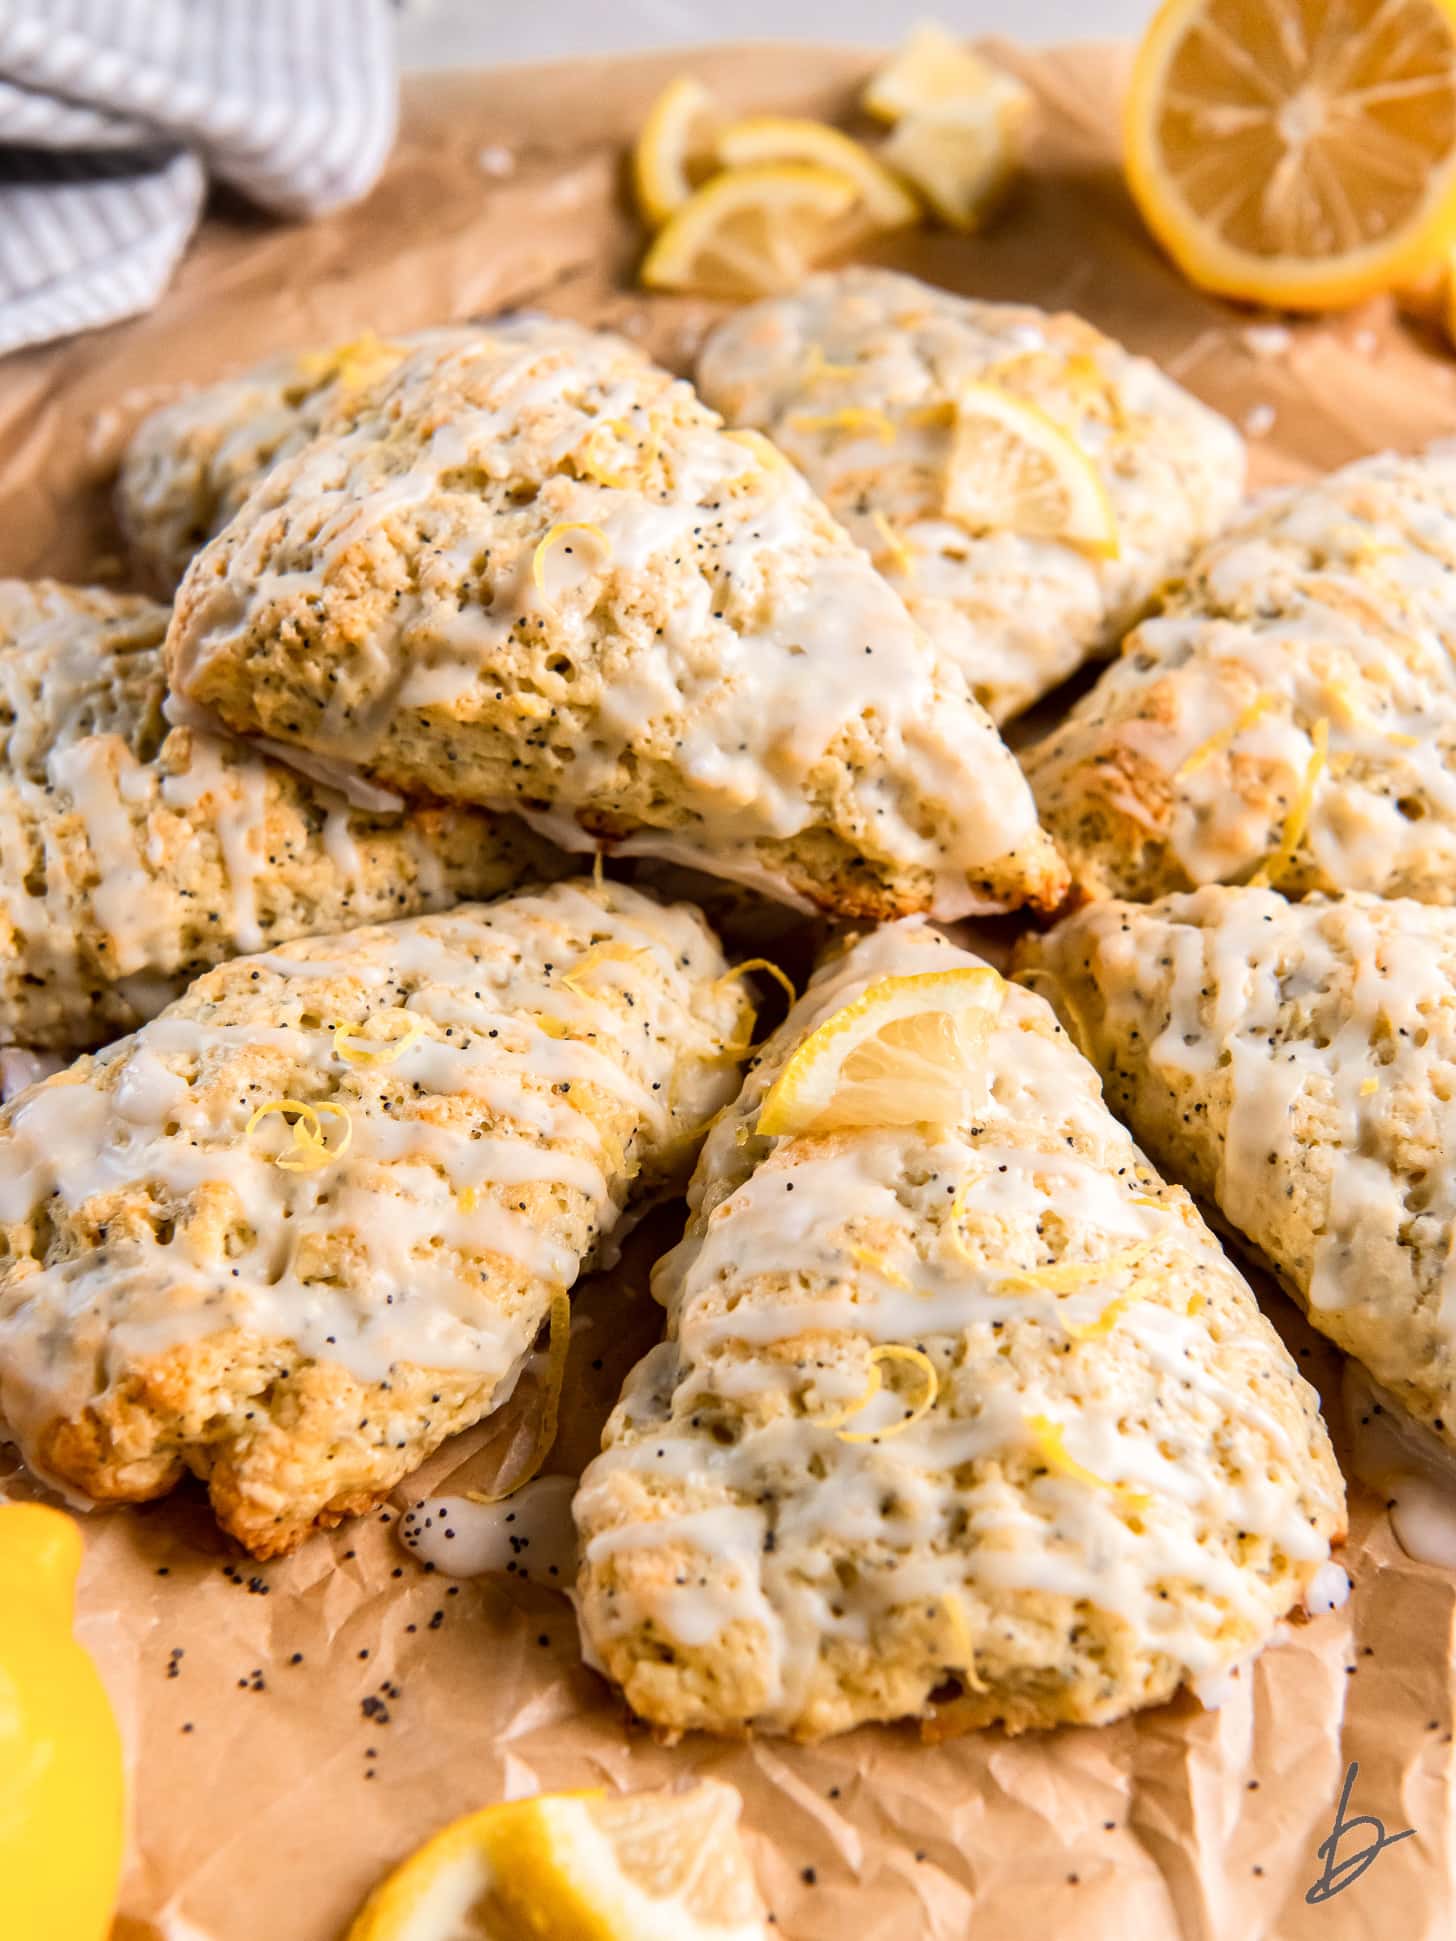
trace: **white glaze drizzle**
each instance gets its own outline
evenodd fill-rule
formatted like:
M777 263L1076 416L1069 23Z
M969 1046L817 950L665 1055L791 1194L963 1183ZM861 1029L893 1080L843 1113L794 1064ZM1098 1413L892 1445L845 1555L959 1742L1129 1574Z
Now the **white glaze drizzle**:
M636 1370L579 1493L585 1636L598 1657L637 1626L685 1645L705 1643L740 1619L763 1632L773 1683L756 1723L788 1730L799 1715L828 1639L871 1641L888 1613L919 1599L1045 1589L1113 1611L1198 1679L1228 1669L1232 1637L1265 1637L1279 1613L1258 1573L1240 1568L1220 1539L1235 1530L1267 1539L1309 1581L1329 1551L1302 1504L1305 1416L1281 1415L1262 1400L1264 1376L1302 1388L1271 1330L1249 1307L1235 1324L1227 1304L1238 1279L1184 1197L1161 1187L1102 1105L1095 1077L1048 1021L1042 1001L1010 988L987 1058L990 1096L975 1126L846 1134L825 1142L754 1140L756 1104L790 1046L878 977L975 963L927 929L899 923L867 937L814 983L709 1139L694 1183L689 1237L660 1266L654 1287L669 1310L669 1339ZM1069 1325L1090 1326L1134 1278L1112 1267L1073 1293L1008 1286L1012 1273L1058 1260L1105 1259L1137 1243L1162 1284L1129 1301L1116 1320L1116 1351L1180 1401L1165 1422L1139 1420L1133 1390L1088 1368L1083 1391L1071 1396L1059 1371ZM865 1388L866 1346L906 1342L929 1352L940 1376L937 1402L923 1420L882 1442L850 1443L810 1418L847 1406ZM1156 1512L1138 1520L1118 1492L1049 1470L1023 1489L1002 1480L995 1459L1025 1455L1035 1415L1058 1422L1073 1458L1110 1484L1156 1498ZM615 1557L682 1547L690 1554L674 1579L661 1569L593 1596L595 1576ZM979 1349L973 1377L957 1380L961 1343L1044 1329L1039 1369ZM1246 1330L1240 1354L1214 1349L1206 1318L1184 1306L1197 1288L1217 1288L1221 1327ZM970 1260L947 1243L947 1197L969 1177ZM1218 1430L1244 1451L1235 1465L1213 1461L1200 1438ZM736 1432L719 1440L698 1425L720 1419L724 1400L734 1404ZM840 1583L834 1560L864 1552L880 1560ZM654 1492L677 1488L684 1508L665 1514ZM858 1240L869 1239L879 1265L855 1255Z

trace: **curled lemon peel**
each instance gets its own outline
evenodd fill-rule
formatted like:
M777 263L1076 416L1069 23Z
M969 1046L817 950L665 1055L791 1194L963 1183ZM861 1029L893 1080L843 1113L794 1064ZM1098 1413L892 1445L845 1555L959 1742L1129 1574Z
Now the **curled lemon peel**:
M1241 710L1232 723L1211 735L1188 754L1174 771L1174 780L1195 773L1230 748L1235 740L1253 726L1278 703L1281 697L1275 692L1266 690L1258 694Z
M274 1113L294 1115L291 1124L293 1146L274 1156L274 1163L282 1170L301 1173L320 1170L342 1156L352 1143L353 1120L345 1105L325 1100L314 1104L289 1098L267 1101L253 1112L244 1129L244 1137L248 1138L263 1119ZM336 1146L329 1146L324 1136L320 1114L333 1113L342 1121L343 1131Z
M1059 1316L1060 1325L1071 1339L1078 1341L1097 1339L1107 1336L1129 1309L1144 1297L1152 1282L1146 1278L1139 1278L1122 1294L1116 1297L1103 1308L1095 1320L1089 1323L1077 1323L1064 1316Z
M1142 1260L1156 1243L1145 1239L1116 1250L1100 1260L1065 1262L1039 1269L1019 1270L1009 1275L1000 1283L997 1291L1047 1290L1056 1293L1073 1292L1127 1270Z
M740 445L755 455L768 470L786 471L790 469L789 461L780 449L762 432L752 428L728 429L722 435L724 439ZM730 486L746 480L752 480L756 475L752 473L742 473L727 482Z
M381 1025L389 1027L391 1035L381 1038L364 1037L362 1027L358 1032L346 1023L336 1024L332 1036L333 1049L347 1064L358 1066L394 1063L424 1034L424 1020L416 1013L401 1008L379 1013L367 1021L370 1026Z
M790 1006L797 1002L798 994L795 984L780 967L765 958L751 958L733 967L714 981L710 989L713 994L733 982L755 973L764 973L778 983L784 991ZM752 1038L752 1030L757 1017L755 1011L750 1017L748 1038L740 1040L725 1041L717 1057L724 1063L748 1057L763 1041Z
M916 571L915 553L900 532L880 510L876 509L871 515L871 521L880 537L885 551L893 561L897 570L907 577L913 577Z
M835 411L823 413L792 413L786 421L792 428L805 431L841 431L872 433L885 446L893 444L898 434L896 425L886 412L873 407L848 406Z
M827 380L842 380L856 376L861 368L857 363L839 363L825 357L822 345L813 341L809 346L801 381L808 387Z
M532 555L531 572L537 591L545 592L545 565L550 551L568 535L578 533L590 535L600 546L606 559L611 557L611 543L599 525L583 521L567 521L553 524L536 546Z
M1315 723L1312 732L1313 748L1299 789L1287 815L1279 843L1249 879L1249 887L1274 887L1292 860L1307 827L1319 778L1328 763L1329 719L1321 716Z
M650 954L645 949L619 942L593 944L571 965L570 969L558 976L557 983L585 1001L595 1001L597 993L582 984L581 979L600 964L617 961L631 963L652 962Z
M523 1472L504 1489L493 1493L465 1491L466 1500L487 1505L502 1502L515 1494L538 1474L556 1439L560 1401L570 1340L570 1298L565 1287L556 1286L551 1292L548 1319L549 1324L545 1389L538 1431L531 1456Z
M1126 1484L1110 1481L1078 1462L1065 1447L1063 1426L1044 1414L1038 1413L1025 1418L1025 1425L1033 1443L1049 1469L1078 1482L1116 1495L1131 1508L1145 1508L1151 1501L1149 1493Z
M912 1285L911 1281L890 1263L883 1253L863 1245L852 1245L848 1250L850 1258L857 1264L867 1268L892 1285L907 1289Z
M923 1350L906 1344L876 1344L869 1351L870 1374L865 1391L850 1405L810 1419L815 1426L834 1429L839 1440L853 1444L879 1442L903 1433L925 1417L934 1406L940 1387L939 1377L931 1359ZM839 1426L854 1416L878 1394L883 1386L881 1365L888 1362L900 1362L917 1368L926 1378L925 1391L900 1422L876 1430L850 1430Z

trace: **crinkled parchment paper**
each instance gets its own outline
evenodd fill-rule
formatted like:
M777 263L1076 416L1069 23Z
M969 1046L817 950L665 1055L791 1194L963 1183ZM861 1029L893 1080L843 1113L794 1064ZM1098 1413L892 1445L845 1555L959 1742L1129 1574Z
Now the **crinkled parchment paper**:
M441 1486L488 1486L520 1424L525 1388L506 1423L447 1448L377 1516L313 1541L289 1561L257 1568L227 1550L198 1497L90 1519L81 1627L111 1686L133 1756L133 1841L117 1941L334 1941L379 1873L445 1818L502 1796L597 1782L634 1789L709 1769L740 1787L755 1858L780 1930L794 1941L951 1941L1053 1936L1089 1941L1348 1941L1364 1936L1430 1941L1456 1932L1451 1668L1456 1581L1401 1554L1378 1502L1352 1491L1353 1600L1342 1614L1292 1629L1212 1713L1187 1700L1123 1724L1009 1741L994 1732L929 1749L908 1729L867 1730L814 1749L692 1740L667 1751L631 1724L580 1660L566 1600L510 1578L462 1582L425 1575L395 1541L399 1510ZM683 368L712 309L695 301L645 300L628 288L639 237L620 200L623 141L664 79L687 63L679 56L433 79L413 87L397 159L367 204L312 227L284 228L219 207L162 308L150 318L0 364L0 573L118 574L108 480L129 427L153 403L285 345L535 303L628 329ZM1015 204L989 237L910 236L885 254L931 279L979 294L1073 307L1159 361L1248 429L1259 483L1328 468L1385 443L1411 447L1456 426L1456 360L1381 308L1289 328L1204 300L1157 258L1137 225L1113 163L1119 59L1086 48L1032 56L1000 49L1044 104L1034 166ZM586 1459L623 1371L657 1332L645 1271L681 1218L670 1208L638 1231L619 1267L581 1290L561 1443L546 1467L569 1472ZM869 60L847 52L789 48L718 51L690 63L735 106L843 115ZM1349 1762L1360 1765L1350 1809L1414 1831L1332 1901L1306 1904ZM1271 1296L1302 1361L1337 1409L1338 1360Z

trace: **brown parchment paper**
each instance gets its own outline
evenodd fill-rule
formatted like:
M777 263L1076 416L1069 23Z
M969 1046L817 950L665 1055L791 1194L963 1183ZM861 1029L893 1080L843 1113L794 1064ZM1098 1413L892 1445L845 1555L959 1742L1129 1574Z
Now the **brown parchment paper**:
M447 1817L503 1796L596 1783L633 1790L708 1770L738 1785L761 1885L788 1941L1004 1941L1042 1935L1088 1941L1436 1940L1456 1933L1452 1654L1456 1577L1405 1558L1377 1501L1352 1487L1351 1605L1269 1649L1216 1713L1185 1700L1120 1725L1011 1740L992 1732L931 1749L908 1728L866 1730L810 1750L777 1743L654 1745L581 1665L570 1608L561 1596L505 1577L452 1584L424 1574L396 1543L399 1510L444 1485L487 1486L524 1428L525 1386L504 1420L443 1450L383 1511L261 1568L229 1551L197 1496L89 1519L79 1627L112 1689L132 1758L132 1841L115 1941L335 1941L379 1874ZM667 76L691 65L735 107L847 116L870 56L786 46L427 78L410 86L400 147L380 188L359 208L308 227L278 227L231 205L215 209L163 306L147 319L0 363L0 573L120 574L107 496L118 451L139 415L157 401L285 345L535 303L637 332L666 362L685 367L711 307L632 293L629 279L640 238L620 199L623 141ZM1140 230L1114 165L1121 57L1095 48L1031 55L998 47L1043 103L1032 167L1013 207L984 239L925 234L897 241L885 258L967 292L1073 307L1162 363L1250 431L1256 483L1327 469L1384 443L1410 447L1456 427L1456 359L1384 306L1287 329L1199 296L1160 260ZM582 1287L558 1448L547 1471L571 1473L588 1457L623 1372L658 1332L646 1268L679 1229L681 1210L663 1209L634 1235L618 1268ZM1359 1761L1351 1809L1415 1831L1333 1901L1306 1904L1348 1762ZM1338 1360L1273 1293L1270 1302L1340 1428Z

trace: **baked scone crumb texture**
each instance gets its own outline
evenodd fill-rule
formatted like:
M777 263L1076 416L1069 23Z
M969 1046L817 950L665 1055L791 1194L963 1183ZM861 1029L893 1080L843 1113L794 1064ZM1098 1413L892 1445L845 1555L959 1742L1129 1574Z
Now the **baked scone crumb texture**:
M565 847L647 851L747 880L769 893L871 918L932 907L941 915L1059 901L1067 877L1037 822L1024 777L963 680L785 460L756 432L728 432L692 392L623 340L546 318L508 319L466 346L421 351L338 404L316 438L271 472L187 572L168 639L168 668L177 691L243 734L326 758L404 794L520 809Z
M207 1479L220 1521L259 1556L289 1549L314 1525L369 1506L445 1438L506 1399L552 1303L619 1216L630 1191L663 1188L689 1167L707 1118L731 1096L752 1010L699 915L619 886L574 882L490 905L298 943L215 969L137 1034L29 1089L0 1113L0 1416L35 1472L100 1500L140 1500L166 1492L189 1469Z
M1244 485L1243 443L1232 427L1157 368L1074 315L964 298L886 269L855 266L810 277L796 292L735 310L706 340L696 373L703 397L732 423L760 428L797 465L999 723L1022 711L1088 659L1112 651L1161 586L1234 513ZM970 386L990 383L1049 417L1094 467L1116 524L1117 551L1104 559L1063 541L1002 530L970 530L951 515L957 401Z
M754 1133L764 1092L801 1037L880 978L976 962L923 926L901 924L877 931L825 969L757 1062L738 1101L711 1133L692 1186L688 1236L658 1270L669 1335L631 1377L575 1502L584 1555L577 1592L586 1648L639 1714L665 1730L772 1731L809 1739L869 1720L941 1713L939 1724L1029 1726L1109 1720L1191 1683L1207 1692L1300 1601L1343 1530L1343 1489L1314 1395L1185 1194L1164 1185L1103 1105L1097 1080L1038 997L1010 987L987 1056L985 1101L964 1125L767 1140Z

